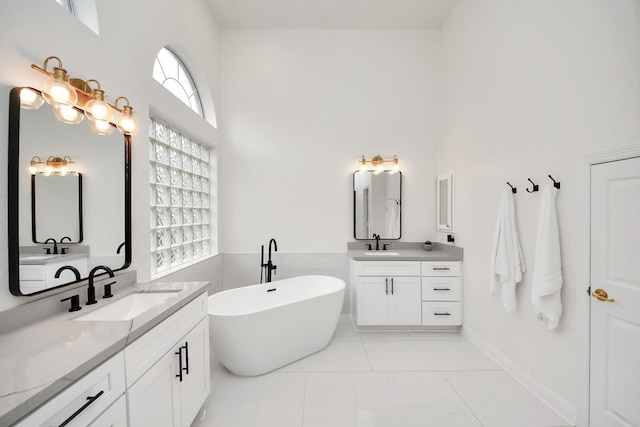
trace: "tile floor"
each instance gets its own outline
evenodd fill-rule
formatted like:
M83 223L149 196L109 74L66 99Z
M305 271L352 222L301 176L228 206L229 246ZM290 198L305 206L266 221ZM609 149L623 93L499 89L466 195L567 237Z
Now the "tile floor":
M239 377L230 373L211 356L211 395L191 427L444 427L567 427L566 422L459 334L429 333L359 333L354 331L348 316L342 316L332 342L322 351L270 373L257 377Z

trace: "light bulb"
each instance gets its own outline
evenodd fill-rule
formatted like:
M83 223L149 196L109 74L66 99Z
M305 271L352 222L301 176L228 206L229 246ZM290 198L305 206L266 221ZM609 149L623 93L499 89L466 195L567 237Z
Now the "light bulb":
M123 107L123 111L118 121L117 126L119 130L126 134L130 135L134 135L138 133L140 127L138 119L133 115L133 109L128 105Z
M65 176L67 175L69 171L69 167L67 165L63 165L62 167L61 165L59 172L60 176Z
M43 104L44 100L41 95L37 93L33 90L29 88L23 88L20 92L20 97L21 107L27 109L36 109L40 108Z
M38 170L37 165L36 166L35 162L32 162L30 166L28 168L29 173L33 175L37 174Z
M80 123L84 119L84 115L79 111L73 107L68 105L55 105L54 108L54 114L59 121L69 124L75 124Z
M43 90L43 96L48 103L52 105L75 105L78 99L76 90L67 81L67 75L66 70L54 67L53 72L50 79L45 86Z
M111 121L113 114L111 108L104 100L104 92L100 89L93 89L93 98L85 104L85 111L87 115L90 120L96 120Z
M90 122L90 129L95 133L99 135L108 135L112 133L114 129L114 128L108 121L100 120L94 120Z
M46 165L44 169L44 175L46 176L50 176L53 172L53 167L50 165Z

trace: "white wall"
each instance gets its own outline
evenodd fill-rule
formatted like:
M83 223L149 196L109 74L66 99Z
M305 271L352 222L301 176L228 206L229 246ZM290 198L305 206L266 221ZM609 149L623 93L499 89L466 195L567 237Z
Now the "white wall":
M7 157L6 143L9 91L14 86L30 85L42 88L46 78L29 67L33 63L41 66L47 56L58 55L72 76L87 79L94 78L99 80L107 94L107 100L113 102L117 96L127 96L141 121L142 129L133 139L133 268L137 269L139 282L149 281L149 173L147 147L147 119L150 109L159 116L182 127L200 141L218 145L217 131L204 120L193 116L189 109L169 94L151 77L153 64L157 51L165 45L171 46L185 59L196 79L205 101L219 100L218 67L218 32L206 1L197 0L158 3L150 0L130 2L122 0L98 1L97 8L100 30L97 36L53 0L24 0L17 2L0 2L0 118L0 137L4 141L0 156L0 162L6 165ZM0 311L30 301L37 297L15 297L9 294L7 283L8 277L7 259L4 255L0 260ZM7 174L0 174L0 224L7 224ZM0 230L0 247L7 248L7 229L3 226ZM220 263L212 257L211 268L215 270ZM192 280L208 280L194 273ZM203 271L201 264L193 271ZM210 106L207 112L214 113Z
M637 143L640 136L640 97L637 2L632 0L584 0L556 1L492 0L482 1L460 0L443 30L443 88L442 133L438 167L441 171L454 170L456 174L456 243L464 247L465 327L476 333L575 409L577 402L577 360L588 356L578 353L578 319L576 309L578 298L587 298L587 284L579 281L588 265L581 257L581 226L589 218L579 201L586 182L580 180L580 155ZM528 178L541 185L550 183L548 173L561 182L557 203L562 249L564 287L562 293L564 312L558 329L550 332L536 321L530 298L540 193L527 194ZM489 295L489 261L497 210L507 180L517 186L516 207L527 270L524 280L517 288L518 311L510 317L501 308L500 299Z
M319 30L222 30L221 35L221 130L224 143L220 172L221 222L221 245L225 253L256 252L274 236L281 252L346 252L346 241L353 241L353 213L352 174L357 168L357 162L363 154L369 159L378 154L388 158L398 154L403 174L402 240L421 240L435 236L435 210L436 148L440 95L440 39L438 33L429 31Z

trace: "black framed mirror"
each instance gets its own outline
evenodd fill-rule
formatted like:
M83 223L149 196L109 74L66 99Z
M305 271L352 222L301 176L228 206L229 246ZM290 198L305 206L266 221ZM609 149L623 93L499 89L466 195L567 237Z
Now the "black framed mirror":
M58 280L48 280L52 270L64 265L78 266L82 280L86 278L91 268L98 265L107 265L115 271L127 268L131 261L131 137L116 131L109 135L98 135L90 130L88 120L72 125L57 121L50 105L46 103L37 109L22 108L20 100L21 86L10 91L8 162L8 249L9 286L11 294L20 296L37 294L77 282L74 275L67 271ZM46 184L27 170L34 156L43 159L52 156L60 157L69 156L74 162L72 173L78 173L78 209L82 208L82 232L75 241L65 234L62 223L57 230L53 209L64 209L60 205L43 210L43 214L53 217L43 235L38 234L40 220L36 218L35 231L31 220L32 212L43 201L32 195L32 176L36 188ZM38 94L38 89L26 88ZM41 270L45 279L40 279Z
M53 237L57 242L66 243L82 243L83 236L82 173L72 172L63 175L54 173L48 175L44 173L31 174L31 214L32 242L42 244L48 239Z
M369 171L364 172L358 171L353 174L354 214L354 239L359 240L373 239L373 234L379 235L381 239L390 240L396 240L401 238L401 210L402 202L401 198L402 176L401 172L383 171L385 172Z

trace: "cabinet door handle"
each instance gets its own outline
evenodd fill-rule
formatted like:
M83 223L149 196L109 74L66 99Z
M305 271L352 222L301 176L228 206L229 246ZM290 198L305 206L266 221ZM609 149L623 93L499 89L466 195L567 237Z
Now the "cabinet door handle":
M87 408L96 400L102 395L104 394L104 391L101 391L94 396L90 396L86 398L87 402L81 407L77 410L61 424L57 427L63 427L67 426L70 422Z
M388 289L388 278L385 278L385 294L387 295L389 294Z
M179 373L174 376L177 377L178 377L180 382L184 381L183 380L183 372L182 355L182 351L183 347L180 347L177 352L174 353L177 355L178 355L179 361Z
M433 288L434 291L449 291L452 289L448 288Z
M450 267L433 267L433 270L436 271L449 271L450 269Z
M450 316L451 314L452 313L444 312L446 313L441 313L435 312L434 315L437 316Z
M394 292L394 280L395 279L391 278L391 293L393 296Z
M185 342L185 345L183 346L185 350L185 356L186 366L184 369L187 375L189 374L189 357L188 346L188 342Z

